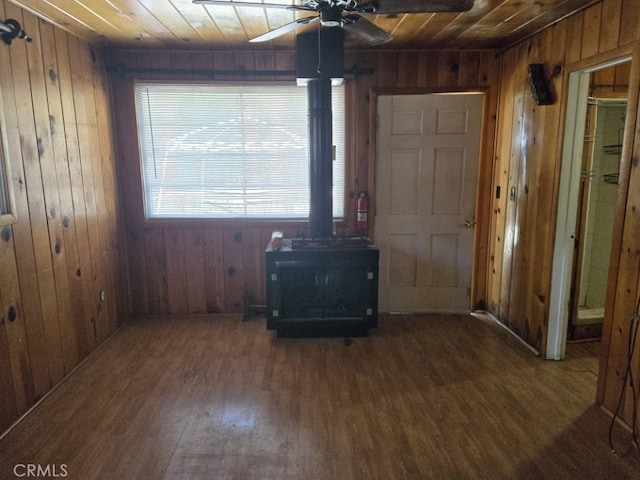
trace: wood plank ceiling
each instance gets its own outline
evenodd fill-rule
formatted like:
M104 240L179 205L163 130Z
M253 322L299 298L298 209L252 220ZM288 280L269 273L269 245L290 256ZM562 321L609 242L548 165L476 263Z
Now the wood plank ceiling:
M148 49L294 49L295 33L290 33L269 42L249 44L248 40L295 19L309 16L309 12L296 12L280 9L196 5L190 0L8 0L13 3L95 45L119 48ZM394 41L374 48L394 49L467 49L504 48L552 24L558 20L601 0L475 0L474 8L464 13L411 14L397 15L367 15L366 18L393 35ZM370 48L367 44L347 35L346 47L352 49ZM290 0L265 0L274 3L290 4ZM259 3L264 0L246 0Z

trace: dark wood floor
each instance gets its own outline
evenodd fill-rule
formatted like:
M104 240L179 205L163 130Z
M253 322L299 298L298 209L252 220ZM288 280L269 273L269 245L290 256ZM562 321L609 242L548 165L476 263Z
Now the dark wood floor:
M0 478L12 479L17 464L63 469L69 479L323 479L333 480L366 479L640 479L640 453L632 448L629 433L621 427L615 428L616 457L607 445L608 416L594 404L597 364L593 345L570 344L567 362L542 361L493 323L466 316L397 316L380 318L380 326L370 337L354 339L350 346L341 339L275 339L261 318L243 322L233 317L211 317L139 320L122 328L0 442Z

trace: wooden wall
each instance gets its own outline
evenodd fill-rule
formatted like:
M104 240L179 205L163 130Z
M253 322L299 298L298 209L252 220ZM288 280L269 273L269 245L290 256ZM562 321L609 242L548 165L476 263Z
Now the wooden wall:
M640 15L634 1L605 0L503 52L499 101L494 188L501 186L502 197L493 200L491 230L488 292L489 310L520 336L541 352L545 351L547 338L552 259L562 141L565 91L569 72L630 52L640 39ZM630 184L620 181L613 250L599 378L598 399L608 409L613 410L621 389L626 363L629 316L640 293L638 282L640 242L639 229L636 217L640 176L636 163L629 168ZM557 101L550 106L536 106L531 99L527 82L527 66L531 63L544 63ZM616 74L629 73L628 66L626 71L614 71L612 78L600 79L597 83L612 83ZM623 417L630 423L630 394ZM636 357L633 368L636 376L640 371L640 363ZM640 152L637 140L633 146L635 159ZM515 194L513 200L508 199L512 187ZM630 164L630 154L625 161ZM631 98L630 106L637 99Z
M0 42L0 73L1 123L6 135L3 156L8 167L15 221L0 226L0 433L43 396L116 329L124 292L121 287L118 202L108 83L100 55L87 44L19 9L9 2L0 0L0 18L16 18L33 39L32 44L16 39L10 47ZM99 299L102 289L105 296L104 302Z
M189 222L144 222L136 126L132 92L133 78L182 79L207 79L197 70L265 70L281 72L295 70L295 52L167 52L111 51L108 62L113 67L147 68L156 69L155 73L124 74L114 71L112 78L114 97L118 103L116 122L123 201L125 212L129 266L131 313L138 314L241 312L245 296L253 304L264 304L264 251L273 229L280 228L290 235L305 234L307 226L304 222L281 225L270 223L245 223L213 221ZM347 68L373 69L375 73L349 77L346 84L347 150L348 217L339 231L354 233L356 191L367 190L373 195L373 159L370 153L371 125L370 95L372 91L409 92L480 90L487 94L485 149L482 164L487 165L480 182L482 200L478 215L487 217L478 232L488 225L495 104L495 87L498 83L498 61L493 52L409 51L405 52L347 52L345 62ZM483 239L478 248L480 270L486 266L486 231L477 235ZM477 273L479 302L484 302L486 272ZM253 79L252 75L225 76L217 75L216 79L234 80ZM295 80L291 74L259 78Z
M494 172L492 233L488 291L488 310L540 352L546 344L551 258L554 237L555 193L558 180L560 126L563 80L563 68L566 62L565 49L568 41L567 22L563 22L535 37L519 44L502 54L500 98L496 136L496 161ZM536 106L530 96L526 70L530 63L541 63L545 65L556 100L553 105Z

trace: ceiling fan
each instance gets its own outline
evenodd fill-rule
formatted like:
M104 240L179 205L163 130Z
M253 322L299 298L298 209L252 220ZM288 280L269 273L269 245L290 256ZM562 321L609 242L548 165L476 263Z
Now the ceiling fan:
M473 6L475 0L320 0L301 0L301 4L292 4L262 3L246 1L210 0L193 0L193 4L242 7L274 8L291 10L317 12L314 16L303 17L281 26L250 40L250 42L264 42L278 37L305 25L319 21L323 27L340 27L373 45L377 45L389 42L394 38L384 30L362 16L369 14L377 15L415 13L462 12L470 10Z

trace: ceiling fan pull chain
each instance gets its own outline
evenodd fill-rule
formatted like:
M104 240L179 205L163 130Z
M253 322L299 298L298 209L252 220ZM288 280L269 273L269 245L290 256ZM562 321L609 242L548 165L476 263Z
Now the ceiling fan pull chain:
M317 29L318 35L318 50L317 48L318 53L318 57L317 74L321 74L322 67L321 62L321 30L322 26L321 23L318 23L318 31Z

